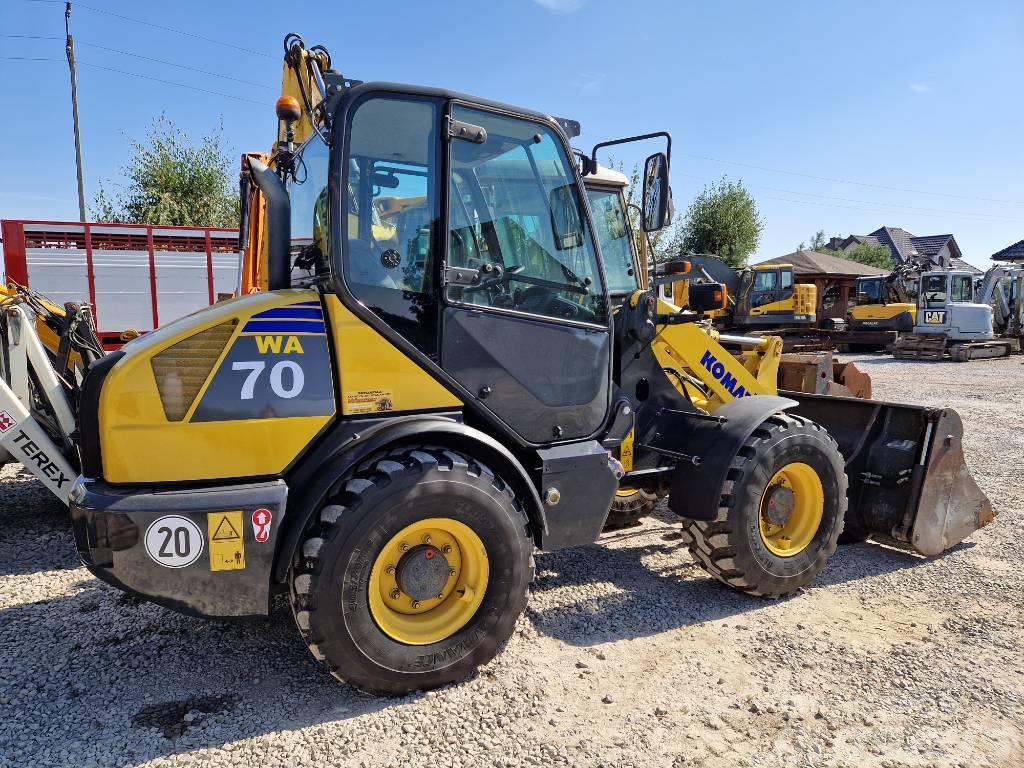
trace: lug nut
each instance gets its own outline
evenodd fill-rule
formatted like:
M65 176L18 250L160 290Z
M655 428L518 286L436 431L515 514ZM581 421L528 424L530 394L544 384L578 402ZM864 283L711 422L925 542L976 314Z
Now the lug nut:
M447 555L451 553L452 552L452 548L450 545L446 544L441 548L442 553Z
M409 547L408 543L404 542L402 542L399 547L400 551L404 552L408 551L410 547Z
M452 567L449 571L449 576L451 577L455 577L456 573L456 570L453 568Z
M398 589L393 589L390 593L390 595L391 599L396 600L400 597L400 590Z
M443 593L439 593L436 597L437 600L439 600L443 599Z
M420 602L416 600L413 600L410 606L414 609L418 609L420 606Z
M432 538L429 534L425 534L427 535L424 535L422 540L423 544L430 544L432 540Z
M388 565L386 568L386 574L391 575L395 574L396 570L395 566L393 565Z

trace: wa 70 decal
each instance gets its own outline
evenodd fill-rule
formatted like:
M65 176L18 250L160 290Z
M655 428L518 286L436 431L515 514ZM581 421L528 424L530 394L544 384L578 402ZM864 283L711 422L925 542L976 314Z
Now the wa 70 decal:
M215 373L192 418L192 422L201 422L327 415L334 414L334 391L326 334L287 334L244 333L237 337Z

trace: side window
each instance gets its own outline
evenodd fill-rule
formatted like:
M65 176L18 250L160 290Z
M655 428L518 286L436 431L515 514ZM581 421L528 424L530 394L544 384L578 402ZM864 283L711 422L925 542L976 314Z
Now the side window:
M768 291L775 290L777 286L778 274L775 270L759 270L755 272L754 291Z
M781 271L781 289L789 289L793 287L793 273L790 269L785 269Z
M324 274L327 270L329 224L328 217L328 147L318 137L313 137L296 156L294 175L287 181L291 204L291 229L292 283L297 286L306 283L317 274Z
M928 307L942 307L946 305L947 291L947 275L926 275L921 277L921 293L920 300L921 306Z
M351 118L342 210L345 216L344 278L351 291L381 318L428 354L436 353L437 304L434 289L434 245L440 217L438 155L438 107L433 101L393 97L372 97L358 104Z
M973 299L972 282L971 276L962 275L952 276L951 293L951 301L956 302L971 302Z
M555 132L544 124L455 105L452 111L453 119L484 127L488 138L480 144L457 140L450 141L449 238L448 268L461 268L480 277L474 282L448 282L447 297L449 301L606 325L607 311L595 251L572 166Z
M621 192L617 190L588 189L587 193L591 209L596 234L599 242L610 293L621 293L630 292L639 288L639 280L635 273L633 253L629 227L625 215Z

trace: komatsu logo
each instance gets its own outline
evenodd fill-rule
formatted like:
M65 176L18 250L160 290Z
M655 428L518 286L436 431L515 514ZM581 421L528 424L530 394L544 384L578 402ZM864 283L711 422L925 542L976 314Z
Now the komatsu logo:
M706 351L699 362L727 390L730 394L736 398L751 396L751 393L746 390L744 386L739 384L733 375L727 371L725 365L721 362L709 351Z

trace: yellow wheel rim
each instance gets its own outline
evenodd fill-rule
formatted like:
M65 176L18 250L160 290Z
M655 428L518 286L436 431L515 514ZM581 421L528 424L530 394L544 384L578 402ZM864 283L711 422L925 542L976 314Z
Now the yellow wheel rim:
M379 628L394 640L410 645L425 645L439 642L453 635L468 623L482 603L489 578L489 567L486 550L481 539L469 526L449 518L429 518L409 525L389 540L377 557L370 574L368 589L370 611Z
M627 488L625 489L621 488L616 491L616 496L624 498L629 497L635 495L638 491L634 488Z
M792 557L805 550L813 540L819 528L823 517L824 501L823 485L817 472L810 465L800 462L796 462L785 465L777 471L768 484L761 498L759 513L759 529L762 540L767 548L774 554L781 557Z

